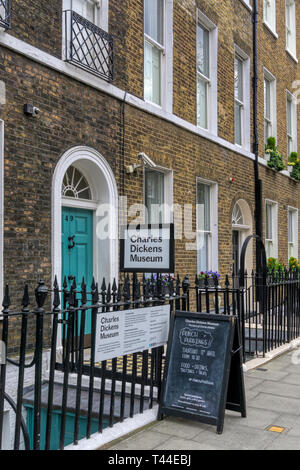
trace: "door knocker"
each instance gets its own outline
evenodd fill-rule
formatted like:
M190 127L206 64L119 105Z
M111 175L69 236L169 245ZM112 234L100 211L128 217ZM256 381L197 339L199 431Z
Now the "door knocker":
M68 237L68 241L72 243L69 243L68 248L69 249L71 250L72 249L75 247L75 243L74 241L75 235L71 237Z

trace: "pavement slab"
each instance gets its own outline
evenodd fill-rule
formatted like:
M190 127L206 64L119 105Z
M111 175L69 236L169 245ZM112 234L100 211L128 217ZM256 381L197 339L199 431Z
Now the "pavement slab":
M138 432L134 435L115 444L111 449L128 450L193 450L300 450L300 365L292 362L294 351L278 357L255 370L248 371L245 375L245 382L247 406L247 418L242 418L239 413L229 411L225 412L224 430L222 435L216 434L216 427L184 419L170 417L154 423L146 430ZM267 429L271 426L284 427L283 433L272 432ZM300 357L300 347L297 352Z

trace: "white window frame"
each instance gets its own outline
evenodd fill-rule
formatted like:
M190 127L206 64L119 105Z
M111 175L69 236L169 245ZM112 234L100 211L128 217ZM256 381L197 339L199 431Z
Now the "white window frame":
M287 90L286 99L286 111L287 121L286 119L287 125L287 152L289 158L290 153L293 152L297 152L297 102L296 98L292 93ZM288 102L292 103L291 104L291 124L292 128L291 129L291 133L288 132Z
M160 166L156 166L156 168L145 168L143 174L143 203L146 210L146 170L156 171L164 175L164 196L163 219L162 223L173 223L173 170ZM148 223L146 216L146 213L144 213L144 223Z
M4 121L0 119L0 293L3 298L4 272L3 274L4 268L3 252L4 242L3 238L4 236Z
M198 233L204 233L203 230L198 230L198 212L197 208L198 200L198 184L202 184L210 186L210 231L205 233L209 233L209 242L208 265L208 271L210 270L215 272L218 271L218 184L213 181L204 179L200 177L196 177L196 223L197 257L197 272L198 270Z
M248 55L244 53L244 52L239 46L235 45L235 57L242 61L243 71L243 81L242 85L243 89L243 103L239 102L235 97L235 101L242 107L241 112L241 141L242 139L241 146L235 142L235 146L236 145L250 151L250 138L251 140L250 133L250 75L250 59Z
M263 23L267 28L275 37L277 40L278 36L278 35L276 31L276 0L263 0ZM271 20L267 18L266 9L265 10L266 3L268 3L270 7Z
M197 63L196 66L196 87L198 82L198 75L202 79L208 82L207 105L207 128L203 129L214 135L218 135L218 104L217 100L218 84L218 27L205 15L197 8L197 24L208 30L209 34L209 79L201 74L197 69ZM197 103L197 110L198 108L198 101ZM197 58L197 51L196 56Z
M286 14L286 50L292 57L294 59L297 61L296 56L297 56L297 52L296 41L297 41L296 34L296 12L295 1L293 0L286 0L285 2ZM288 37L290 36L292 44L292 47L289 46L289 42ZM289 25L290 22L290 27Z
M287 224L288 228L288 258L293 257L297 259L298 259L298 209L290 206L288 206L288 220ZM292 226L293 224L292 230L293 234L292 235L292 241L289 240L291 240L289 230L289 214L291 213L293 214L292 219ZM292 254L291 252L292 249Z
M95 24L103 30L108 32L108 27L109 5L109 0L95 0L95 6L96 14L98 10L100 12L96 15L97 20ZM65 16L63 13L62 18L62 56L64 61L67 57L67 52L65 49L65 43L66 33L65 29L66 27ZM72 10L73 6L73 0L62 0L62 12ZM84 1L86 0L81 0Z
M272 257L277 259L278 257L278 203L275 201L266 198L265 203L265 241L267 258ZM268 239L267 238L267 205L269 205L272 207L271 212L272 222L271 220L272 228L272 238ZM271 246L270 253L268 253L268 247L269 243Z
M268 81L270 84L270 118L267 118L266 115L265 102L264 105L264 124L268 121L268 124L271 128L271 133L269 137L274 137L277 141L277 84L276 77L268 70L264 67L264 80ZM267 137L265 133L265 126L264 128L264 141L266 144Z
M144 96L144 100L152 105L162 109L171 114L173 110L173 0L163 0L163 40L164 44L160 44L158 43L144 32L144 49L145 47L145 42L147 42L158 49L160 52L160 61L161 65L160 76L160 104L158 104L145 98L145 93ZM145 11L145 1L144 3L144 13Z

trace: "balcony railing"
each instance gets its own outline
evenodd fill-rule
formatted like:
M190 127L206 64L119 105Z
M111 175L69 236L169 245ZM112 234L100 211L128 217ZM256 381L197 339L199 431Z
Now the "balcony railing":
M0 0L0 28L8 29L11 25L11 0Z
M113 37L109 34L74 11L69 10L64 12L65 16L65 60L82 68L110 82L113 80Z

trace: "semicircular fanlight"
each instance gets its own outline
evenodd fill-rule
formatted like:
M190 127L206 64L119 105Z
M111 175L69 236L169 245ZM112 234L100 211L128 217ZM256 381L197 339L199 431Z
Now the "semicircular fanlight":
M89 185L86 179L83 175L78 169L71 165L66 172L63 180L62 189L62 196L71 198L80 199L91 200L91 190Z
M236 203L233 210L232 217L232 225L244 225L244 220L243 213L238 203Z

